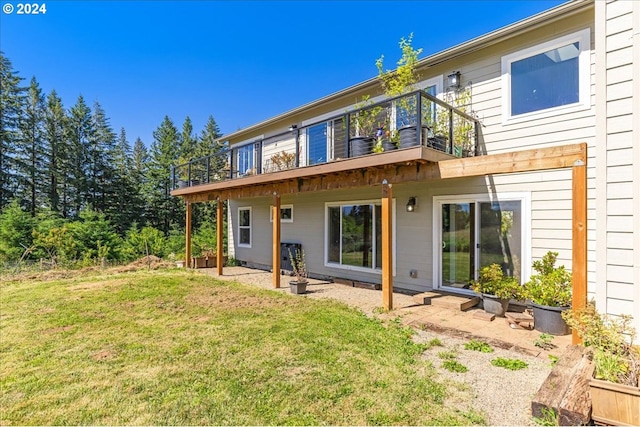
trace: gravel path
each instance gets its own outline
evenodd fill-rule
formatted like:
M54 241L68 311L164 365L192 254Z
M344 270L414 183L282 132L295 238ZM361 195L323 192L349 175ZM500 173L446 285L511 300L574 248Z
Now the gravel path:
M452 336L418 329L414 338L418 342L426 343L435 338L441 342L443 346L435 346L423 353L423 358L433 364L441 381L449 385L453 394L447 400L449 405L463 411L473 410L483 416L489 425L536 425L531 415L531 400L552 369L550 361L513 351L496 348L490 354L464 349L464 344L470 341ZM381 304L380 293L326 282L312 280L304 297L317 299L332 298L358 308L368 315L374 316ZM239 267L226 267L223 277L219 277L210 268L206 272L224 280L233 280L273 290L271 273ZM457 361L468 368L468 372L460 373L450 372L442 367L443 359L438 355L444 352L454 354ZM491 360L498 357L521 360L529 365L524 369L513 371L491 365ZM394 304L396 308L413 305L411 296L394 293ZM276 291L288 292L288 277L282 276L282 287ZM387 318L393 312L385 314Z

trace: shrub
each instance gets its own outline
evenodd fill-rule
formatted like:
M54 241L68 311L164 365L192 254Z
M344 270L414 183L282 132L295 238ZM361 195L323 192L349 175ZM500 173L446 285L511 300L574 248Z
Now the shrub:
M572 280L572 274L566 270L564 266L554 267L559 253L550 251L540 260L533 262L533 269L538 273L531 276L530 280L524 285L524 294L526 298L530 299L533 303L546 306L561 307L569 306L571 302Z
M479 273L479 280L472 283L472 290L479 293L484 294L494 295L499 298L504 299L521 299L521 287L515 277L505 277L502 269L499 264L494 263L481 269Z

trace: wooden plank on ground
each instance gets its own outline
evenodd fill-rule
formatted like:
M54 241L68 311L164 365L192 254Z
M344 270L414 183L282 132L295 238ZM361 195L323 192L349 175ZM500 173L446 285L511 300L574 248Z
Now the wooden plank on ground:
M480 300L478 297L465 297L450 295L439 295L436 297L431 298L431 305L446 308L462 311L466 310L478 304Z
M559 425L587 425L591 419L591 399L589 393L589 382L593 375L595 366L591 360L587 357L583 356L576 368L574 375L560 404L559 409Z
M559 359L547 378L543 383L531 402L531 408L533 417L542 418L551 410L558 414L560 405L569 385L577 366L582 358L584 348L580 346L569 346Z

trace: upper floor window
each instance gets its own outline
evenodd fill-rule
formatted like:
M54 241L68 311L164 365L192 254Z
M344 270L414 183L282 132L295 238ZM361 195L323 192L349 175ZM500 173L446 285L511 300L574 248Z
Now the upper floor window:
M590 50L590 30L587 29L502 57L503 109L503 119L504 123L554 115L560 110L574 111L587 108L589 104Z

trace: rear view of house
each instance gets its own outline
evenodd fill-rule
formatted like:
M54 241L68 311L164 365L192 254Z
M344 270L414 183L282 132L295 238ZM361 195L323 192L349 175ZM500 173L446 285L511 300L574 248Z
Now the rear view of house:
M229 151L177 167L190 170L192 185L172 191L188 204L219 199L219 213L225 200L228 217L228 254L248 266L279 271L287 261L288 247L304 249L308 268L312 276L383 284L414 291L440 289L469 295L469 281L477 278L478 269L495 262L523 284L531 276L531 264L549 251L559 252L559 262L574 272L574 287L583 288L603 313L632 315L640 331L640 2L616 1L580 1L562 5L420 60L416 66L422 79L412 92L391 98L383 93L377 77L225 136Z

